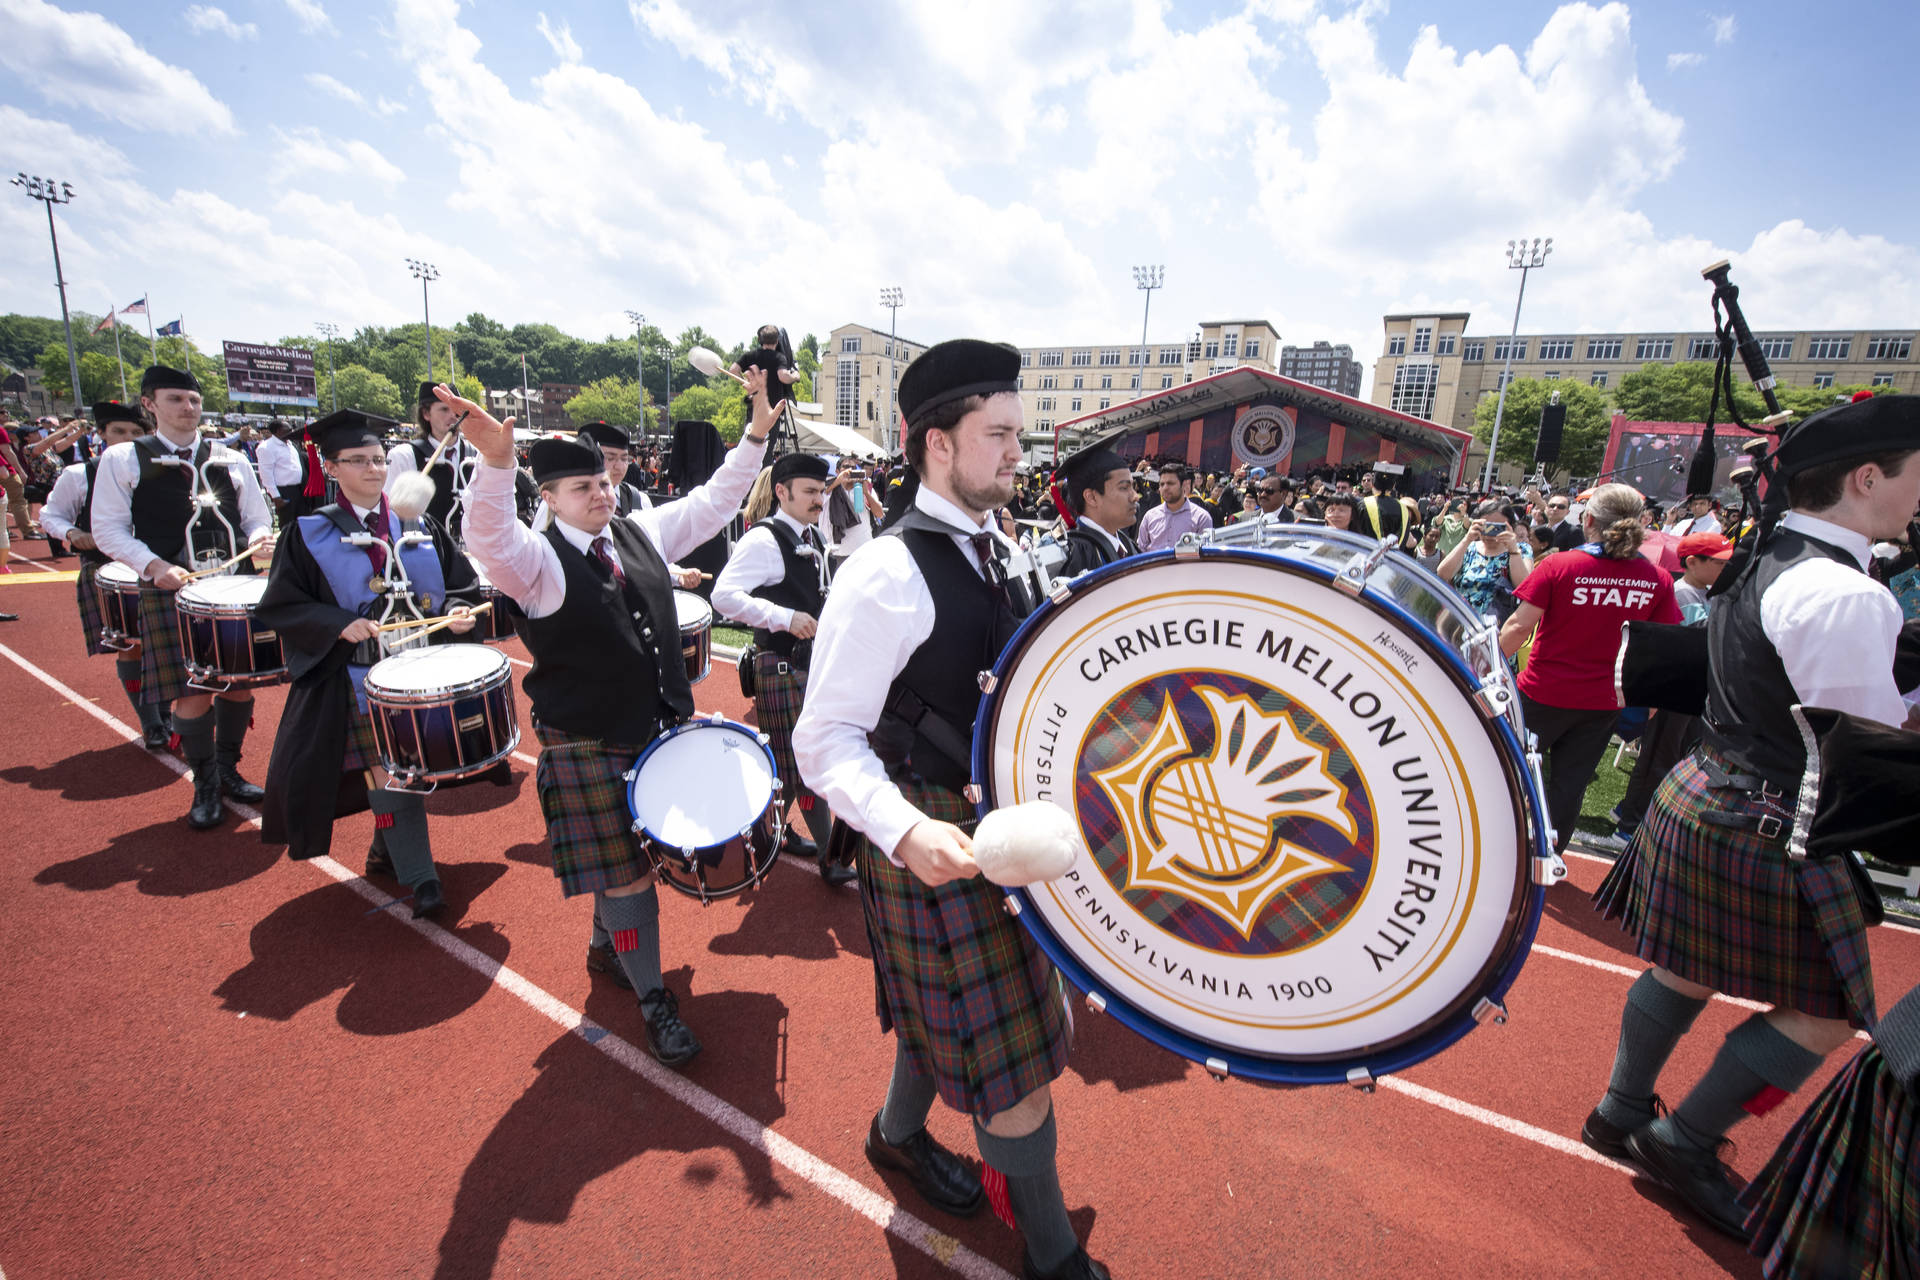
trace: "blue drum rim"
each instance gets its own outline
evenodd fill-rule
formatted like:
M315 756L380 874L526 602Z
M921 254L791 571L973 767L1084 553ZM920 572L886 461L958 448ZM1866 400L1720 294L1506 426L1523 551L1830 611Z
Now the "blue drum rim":
M1375 1078L1406 1069L1441 1053L1479 1025L1473 1011L1481 999L1500 1003L1519 976L1536 937L1545 902L1546 887L1534 881L1531 858L1544 854L1546 822L1527 770L1525 750L1505 716L1484 722L1497 731L1492 735L1517 795L1516 812L1526 845L1517 870L1518 906L1510 906L1506 940L1447 1011L1391 1046L1324 1058L1273 1058L1207 1042L1155 1020L1097 979L1045 924L1025 888L1003 888L1028 934L1069 981L1085 993L1097 992L1105 1002L1103 1013L1160 1047L1198 1063L1224 1063L1231 1075L1279 1084L1348 1084L1354 1070L1363 1070ZM991 668L993 687L980 698L970 765L981 795L975 810L981 817L993 807L989 740L1000 689L1014 660L1023 655L1039 625L1060 606L1048 601L1022 622ZM1475 678L1459 653L1435 640L1431 628L1395 601L1363 589L1365 601L1410 633L1429 641L1424 646L1466 694L1475 689ZM1200 558L1272 563L1332 586L1339 570L1314 562L1288 560L1262 547L1200 545ZM1177 557L1169 548L1112 562L1076 579L1076 592L1102 579L1120 577Z
M688 732L717 728L732 728L746 735L763 754L777 794L781 792L778 763L769 744L754 727L723 717L695 717L664 732L640 752L626 772L626 793L634 834L665 849L678 851L688 846L670 844L642 826L635 810L635 790L642 770L649 758L671 740ZM704 851L723 847L738 835L738 831L730 832L725 840L693 847L696 856Z

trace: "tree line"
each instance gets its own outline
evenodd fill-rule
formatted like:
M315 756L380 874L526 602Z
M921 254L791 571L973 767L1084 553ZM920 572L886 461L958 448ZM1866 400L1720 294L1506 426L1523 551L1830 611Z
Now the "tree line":
M602 419L624 426L660 427L658 405L667 404L671 420L711 420L726 434L744 424L744 404L730 378L709 379L687 361L696 345L714 350L729 364L746 352L746 342L724 343L696 323L672 338L651 324L631 334L586 341L545 323L507 324L477 312L452 326L432 329L433 374L442 381L457 370L455 387L471 399L482 399L486 390L519 389L523 377L534 391L543 383L577 385L581 391L563 406L575 422ZM413 323L396 326L362 326L331 341L318 334L282 335L271 344L313 350L321 413L338 405L403 420L411 419L416 386L428 376L425 326ZM145 332L121 320L117 357L114 330L94 331L102 317L77 311L71 315L83 403L122 399L122 377L127 395L136 395L141 371L153 362L156 344L161 362L188 368L202 384L205 406L211 412L259 408L229 401L220 357L200 350L190 338L161 338L151 344ZM37 367L50 394L72 398L65 338L58 318L0 314L0 359L16 367ZM795 386L796 399L812 399L812 377L818 367L818 340L809 333L796 351L802 379Z

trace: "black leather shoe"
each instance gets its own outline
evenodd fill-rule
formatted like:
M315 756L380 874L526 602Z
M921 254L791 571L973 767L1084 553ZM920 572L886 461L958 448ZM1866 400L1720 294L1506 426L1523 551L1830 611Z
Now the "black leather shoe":
M247 781L238 773L237 764L221 761L215 767L221 791L228 797L240 803L255 804L264 798L265 792L263 788Z
M822 881L829 886L836 887L851 883L857 879L855 868L833 861L823 849L816 860Z
M440 881L436 878L431 878L422 882L413 890L412 901L412 914L415 919L439 914L447 907Z
M610 942L605 944L596 945L590 944L587 953L587 967L590 973L594 972L608 974L620 989L633 991L633 984L619 961L617 953Z
M19 615L11 613L0 612L0 622L10 622L19 620Z
M1665 1142L1648 1127L1631 1132L1624 1141L1628 1153L1649 1175L1675 1193L1709 1225L1742 1243L1750 1240L1729 1167L1720 1159L1719 1150L1729 1142L1723 1138L1712 1150L1704 1152Z
M1090 1258L1084 1247L1076 1249L1075 1253L1053 1270L1042 1272L1036 1266L1023 1246L1022 1264L1024 1280L1110 1280L1110 1273L1103 1264Z
M798 834L794 828L789 827L784 833L782 843L782 851L794 857L810 859L816 857L818 852L815 842Z
M148 750L156 752L167 750L170 744L171 734L169 728L164 724L153 724L144 727L142 731L143 746Z
M369 877L378 875L390 878L394 877L394 867L385 845L384 836L381 831L376 830L365 859L365 875Z
M640 1000L646 1027L649 1052L663 1065L678 1068L700 1053L702 1045L677 1014L677 997L665 987L657 987L642 996Z
M1594 1109L1586 1119L1580 1135L1583 1143L1591 1149L1611 1159L1622 1162L1632 1162L1633 1158L1626 1145L1626 1139L1631 1132L1665 1113L1665 1106L1657 1094L1651 1098L1652 1114L1631 1129L1621 1127L1606 1119L1598 1108Z
M880 1172L905 1172L919 1195L933 1206L957 1217L972 1217L985 1204L985 1194L979 1179L968 1164L936 1142L924 1128L897 1145L887 1143L882 1134L877 1114L865 1143L865 1153L871 1165Z
M196 830L206 830L220 826L224 820L225 812L221 797L220 781L215 768L210 762L194 770L193 785L193 799L188 818L189 825Z

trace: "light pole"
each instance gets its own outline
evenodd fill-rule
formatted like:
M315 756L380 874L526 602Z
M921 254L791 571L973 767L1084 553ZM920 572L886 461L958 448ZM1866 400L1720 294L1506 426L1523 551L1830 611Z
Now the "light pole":
M891 456L894 448L895 416L894 398L895 378L894 358L897 345L897 311L903 304L903 291L898 287L885 287L880 292L880 305L889 309L891 315L888 354L887 414L881 435L881 443Z
M70 365L71 391L76 413L82 403L82 391L65 290L65 284L60 262L53 210L55 205L71 202L74 193L71 184L46 178L32 177L21 171L10 183L20 187L32 198L45 203L56 274L56 282L61 300L63 324Z
M322 333L326 340L330 392L332 401L332 411L338 412L337 386L335 380L332 346L340 331L337 325L321 321L317 326L318 331Z
M1537 237L1529 244L1524 238L1507 242L1508 267L1521 271L1520 281L1513 324L1508 343L1496 408L1496 414L1483 475L1482 491L1490 491L1506 396L1511 379L1511 370L1520 314L1528 271L1545 267L1546 257L1551 253L1553 241L1550 236L1543 241Z
M1133 273L1137 289L1145 292L1141 346L1141 362L1138 375L1137 398L1145 395L1146 351L1148 324L1152 291L1164 286L1164 267L1159 265L1133 267Z
M413 276L421 281L423 297L423 315L426 327L427 381L433 383L433 357L431 347L431 335L430 312L428 305L428 283L439 278L439 273L433 264L409 258L406 261Z
M643 331L646 321L644 314L634 310L627 310L625 314L634 325L636 330L636 361L638 385L637 390L637 402L639 406L639 430L643 441L647 434L644 412L644 372Z

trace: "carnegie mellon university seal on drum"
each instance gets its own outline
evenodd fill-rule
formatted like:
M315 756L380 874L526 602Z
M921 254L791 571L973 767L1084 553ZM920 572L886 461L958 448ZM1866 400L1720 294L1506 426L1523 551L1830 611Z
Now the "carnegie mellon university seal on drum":
M1459 1001L1498 961L1527 889L1524 825L1495 734L1425 628L1268 555L1212 553L1195 562L1166 559L1084 585L1038 618L1004 659L987 724L995 804L1048 799L1072 813L1088 849L1062 880L1030 888L1028 923L1068 952L1094 986L1188 1037L1273 1058L1334 1058L1409 1038L1459 1009Z

